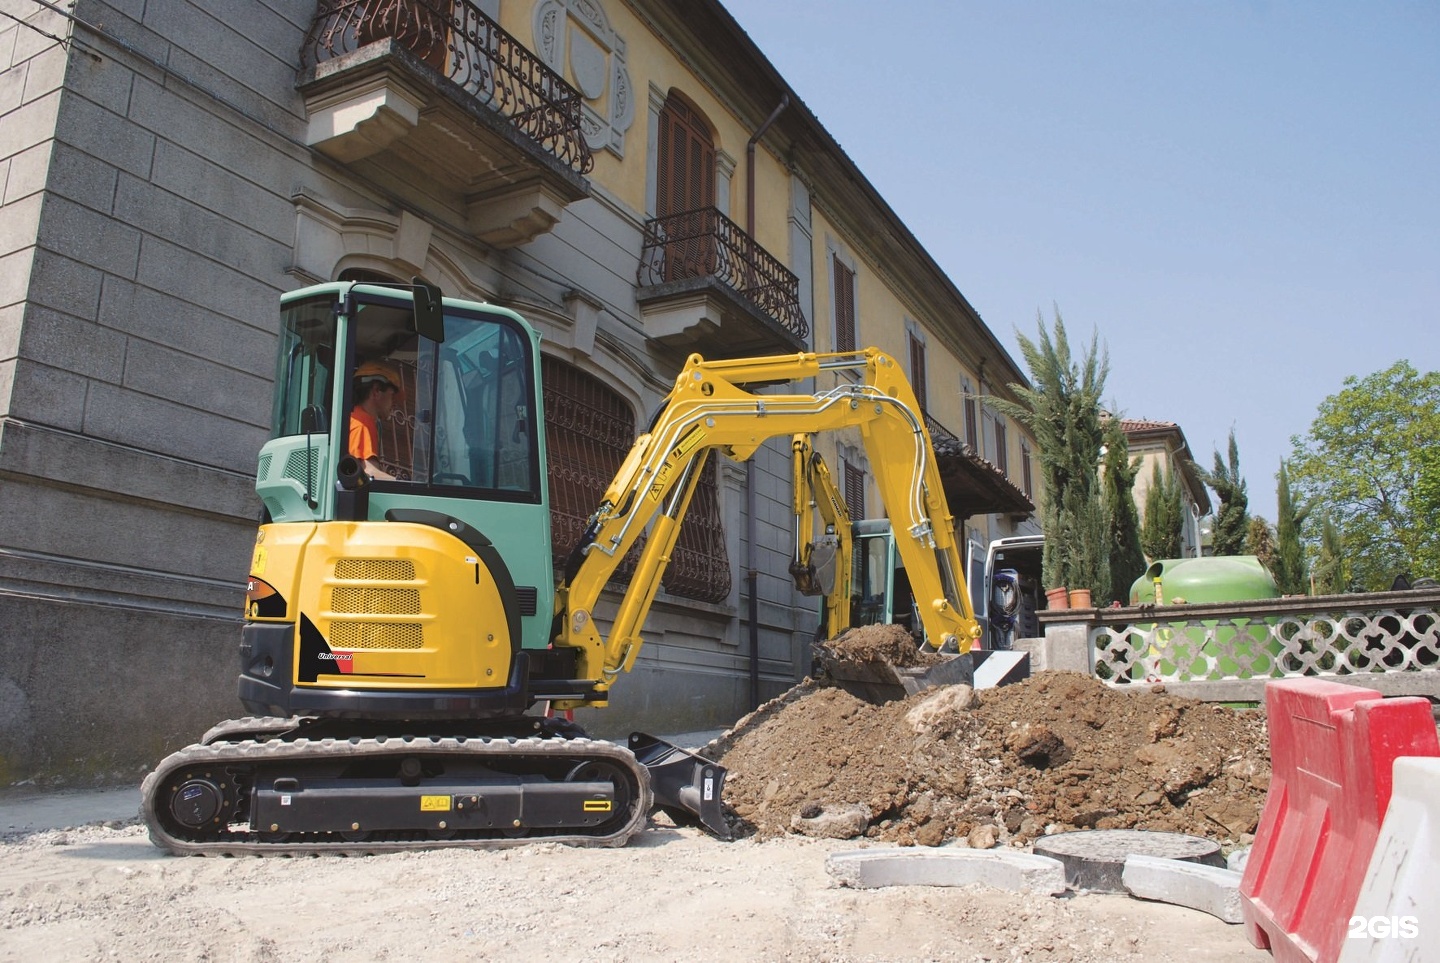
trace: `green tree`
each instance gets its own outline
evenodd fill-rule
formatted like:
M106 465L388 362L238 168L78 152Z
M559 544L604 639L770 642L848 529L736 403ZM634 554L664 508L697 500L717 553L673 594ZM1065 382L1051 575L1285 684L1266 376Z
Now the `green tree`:
M1144 552L1151 560L1179 558L1181 552L1183 517L1182 483L1178 476L1166 470L1160 462L1155 462L1150 488L1147 497L1140 537Z
M1256 556L1261 563L1273 574L1276 554L1276 547L1274 531L1266 519L1257 515L1252 515L1248 524L1243 554Z
M1421 373L1403 359L1384 370L1362 377L1346 377L1341 390L1322 401L1307 435L1293 437L1289 473L1297 494L1309 505L1324 505L1334 520L1353 580L1368 590L1387 590L1397 574L1440 576L1440 453L1435 448L1440 435L1440 372Z
M1103 432L1100 416L1100 402L1108 372L1108 358L1099 346L1098 333L1093 335L1083 358L1077 359L1072 353L1062 318L1056 309L1052 333L1037 315L1038 338L1034 341L1017 332L1017 340L1030 373L1031 385L1011 384L1019 403L991 397L991 404L1029 429L1035 438L1044 490L1041 519L1046 538L1042 558L1042 577L1047 587L1088 588L1099 597L1102 570L1107 571L1102 507L1099 502L1098 469Z
M1243 554L1249 519L1246 483L1240 473L1238 447L1234 429L1229 434L1228 465L1217 450L1214 454L1214 471L1207 472L1197 466L1197 471L1204 483L1214 490L1220 502L1212 530L1212 553L1217 556L1231 556Z
M1141 458L1130 458L1127 440L1118 417L1109 420L1105 427L1105 445L1103 491L1109 560L1109 598L1101 598L1100 603L1114 599L1128 604L1130 585L1146 571L1146 562L1140 539L1139 515L1134 498L1133 485L1141 464Z
M1308 567L1301 538L1301 530L1309 510L1296 504L1292 491L1286 462L1282 460L1277 477L1276 555L1272 571L1281 594L1308 594Z

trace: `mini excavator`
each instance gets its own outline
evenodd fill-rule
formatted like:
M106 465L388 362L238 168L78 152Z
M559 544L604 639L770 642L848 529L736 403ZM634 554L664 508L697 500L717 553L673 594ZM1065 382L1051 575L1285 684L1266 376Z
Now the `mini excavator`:
M370 853L457 846L491 848L541 841L620 847L642 829L653 805L695 819L717 836L729 834L721 807L724 768L656 738L635 732L626 745L590 739L562 710L606 706L610 688L640 654L642 628L710 450L744 461L771 437L858 429L895 530L927 640L964 653L978 635L932 448L913 394L896 360L878 350L711 361L690 355L649 428L638 436L564 565L552 561L538 334L518 314L489 304L442 298L439 289L416 278L413 285L333 281L282 296L271 436L259 453L256 489L265 507L250 567L240 645L239 697L250 716L221 723L159 764L142 785L142 814L156 845L175 854ZM616 610L596 619L602 588L644 532L638 562ZM826 371L845 373L839 387L813 394L754 393L746 387L812 379ZM357 416L375 390L395 395L383 420ZM376 454L357 457L353 434L368 431Z

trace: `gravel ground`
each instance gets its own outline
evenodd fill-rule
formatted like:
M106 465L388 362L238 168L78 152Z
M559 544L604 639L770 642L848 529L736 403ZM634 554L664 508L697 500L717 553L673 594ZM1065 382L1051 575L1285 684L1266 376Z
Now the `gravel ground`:
M1241 929L1192 910L1117 896L1039 897L979 887L854 890L839 887L824 869L827 854L873 844L795 837L725 843L658 817L628 848L585 851L547 844L507 851L443 851L358 858L205 859L167 857L154 848L137 822L0 836L0 960L150 960L317 961L583 958L588 960L1001 961L1145 961L1151 963L1269 960L1268 953L1251 948Z

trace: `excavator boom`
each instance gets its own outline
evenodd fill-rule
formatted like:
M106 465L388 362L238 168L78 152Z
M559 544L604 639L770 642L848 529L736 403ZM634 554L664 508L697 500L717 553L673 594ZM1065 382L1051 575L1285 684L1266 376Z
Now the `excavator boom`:
M640 435L605 493L557 593L558 632L553 645L579 650L580 675L604 691L621 671L629 671L643 643L639 632L674 546L704 456L715 448L740 461L750 458L770 437L858 429L883 500L896 527L897 547L906 565L929 644L966 653L980 633L964 589L961 563L930 440L913 393L897 361L875 347L858 352L794 355L712 362L692 354L648 431ZM597 628L592 613L604 584L648 525L650 532L628 592L605 639ZM840 386L810 394L759 393L750 387L815 378L825 372L843 373Z

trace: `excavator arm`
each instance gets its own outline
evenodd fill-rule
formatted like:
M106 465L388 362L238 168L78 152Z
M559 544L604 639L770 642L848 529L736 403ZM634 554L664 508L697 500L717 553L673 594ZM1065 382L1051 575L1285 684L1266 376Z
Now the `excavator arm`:
M825 596L824 624L831 632L849 624L851 600L851 570L853 551L853 536L849 510L822 457L815 451L810 433L798 433L792 440L793 508L796 520L795 545L790 571L799 591L808 596ZM826 530L820 538L816 539L814 521L817 509ZM816 561L828 548L833 556L826 562ZM822 568L830 574L828 579L821 575Z
M963 569L932 448L915 396L896 360L875 348L856 352L710 361L691 354L650 428L638 437L605 493L557 588L555 646L578 649L577 678L593 681L596 694L603 695L621 671L630 671L642 645L640 632L674 548L706 455L717 448L735 460L748 460L769 438L854 428L860 432L881 496L895 527L897 547L907 568L927 637L934 646L968 651L980 634L964 586ZM593 614L604 585L648 525L650 530L633 577L606 636L602 636ZM812 394L758 394L746 387L812 379L827 371L850 373L839 387Z

